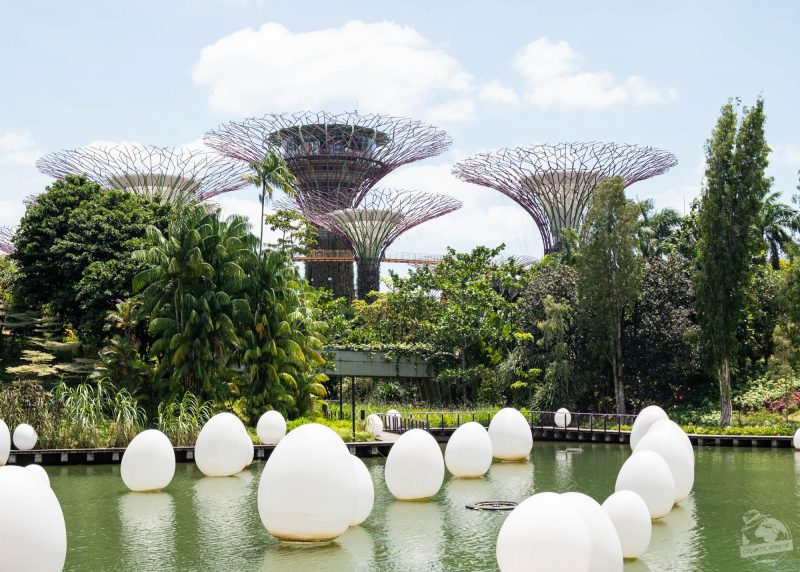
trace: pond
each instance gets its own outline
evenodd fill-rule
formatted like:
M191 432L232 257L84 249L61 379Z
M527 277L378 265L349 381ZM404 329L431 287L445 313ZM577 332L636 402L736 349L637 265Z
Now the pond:
M374 512L362 526L351 529L336 542L321 546L282 544L272 538L261 525L256 504L256 493L263 462L232 478L206 478L191 464L179 464L172 484L164 493L128 493L119 476L119 466L48 467L52 486L61 503L68 530L68 552L65 571L296 571L497 571L495 552L496 536L507 513L465 510L466 503L483 500L521 500L538 491L581 491L601 502L613 491L617 471L629 454L628 445L535 443L530 463L494 464L484 480L448 479L432 502L404 502L393 500L383 481L384 459L365 459L376 486ZM626 562L625 571L712 571L800 570L800 552L796 549L754 559L741 556L742 538L765 533L757 524L784 526L792 533L800 530L800 455L786 449L748 449L696 448L696 482L693 495L654 526L652 545L641 560Z

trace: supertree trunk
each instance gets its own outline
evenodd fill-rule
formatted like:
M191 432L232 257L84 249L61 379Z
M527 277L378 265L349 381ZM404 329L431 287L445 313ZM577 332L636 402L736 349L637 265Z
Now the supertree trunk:
M335 297L343 297L350 301L354 299L354 271L352 262L317 261L319 262L305 262L306 279L313 287L322 287L332 289ZM325 251L350 251L352 247L347 239L317 226L318 238L317 249Z
M370 301L369 293L375 291L379 291L380 287L380 262L376 260L360 260L357 265L357 294L359 299Z

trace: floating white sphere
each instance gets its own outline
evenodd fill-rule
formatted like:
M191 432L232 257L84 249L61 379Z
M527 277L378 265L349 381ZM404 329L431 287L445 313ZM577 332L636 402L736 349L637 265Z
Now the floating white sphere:
M695 453L691 441L686 433L678 424L671 420L667 419L663 419L653 423L647 433L649 433L655 430L666 430L671 432L681 440L684 446L694 462Z
M445 462L448 469L455 477L474 478L483 476L489 469L492 463L492 442L486 429L477 422L469 422L457 428L447 443L445 453Z
M675 489L674 503L679 503L688 497L693 487L695 475L693 455L688 451L680 437L668 428L658 428L654 426L638 443L635 453L648 450L659 454L667 463L673 478Z
M355 510L350 522L350 526L357 526L364 522L369 516L372 510L374 501L374 485L369 471L363 461L354 455L351 455L355 475L357 491L357 496Z
M277 411L272 410L264 413L259 419L256 431L258 435L260 442L265 445L276 445L286 435L286 422L283 416Z
M7 462L10 454L11 438L8 427L4 421L0 418L0 467L4 466Z
M258 509L263 524L272 535L281 540L292 541L330 541L344 533L351 524L358 499L356 474L351 456L343 440L330 428L317 424L305 424L291 431L280 441L266 463L258 488Z
M386 414L386 419L388 428L394 430L398 430L400 427L400 413L394 409L389 409Z
M674 504L675 492L675 484L668 464L658 453L648 450L634 452L632 456L627 459L620 470L616 482L615 491L630 490L641 496L647 506L652 519L658 519L668 514Z
M643 499L633 491L622 490L610 495L602 505L603 509L609 517L614 526L620 542L623 556L627 558L638 558L648 549L652 534L652 523L647 505Z
M631 429L630 440L630 445L631 449L635 449L638 442L647 432L653 424L662 419L669 419L665 411L657 406L653 405L645 408L638 414Z
M122 458L120 470L121 478L129 490L136 492L156 491L166 488L170 483L175 473L176 463L174 449L168 437L160 431L153 429L148 429L136 435L126 448Z
M795 433L793 437L793 445L796 450L800 450L800 428ZM2 444L0 444L0 464L2 464ZM2 431L2 427L0 427L0 432ZM2 439L2 436L0 436L0 439Z
M30 464L25 467L25 469L30 475L34 479L38 482L46 486L50 487L50 482L49 477L46 471L42 466L35 464Z
M624 563L621 544L613 523L600 504L590 497L584 494L575 492L569 492L561 495L580 515L584 521L590 534L591 544L590 572L622 572Z
M570 425L572 418L571 414L568 409L564 408L559 408L555 414L554 418L556 426L563 429Z
M496 557L501 572L555 571L566 570L573 572L588 572L590 568L592 545L590 533L584 520L574 506L560 495L553 493L540 493L528 498L518 505L508 516L501 527L496 544Z
M215 477L231 476L239 472L253 460L253 444L241 420L233 414L225 412L217 414L207 421L199 433L195 447L195 461L199 469L204 475Z
M375 414L370 414L366 420L366 428L369 433L374 437L378 437L383 431L383 423L379 415Z
M430 498L438 492L444 480L444 460L438 443L428 432L421 429L413 429L402 434L391 448L385 464L385 483L394 497L400 500L414 500Z
M10 466L0 468L0 549L0 569L18 572L60 572L63 568L66 555L67 541L65 524L62 511L58 500L50 487L44 486L26 470L20 467Z
M14 429L13 438L14 445L20 450L24 451L33 449L37 442L38 436L35 430L31 425L25 424L21 424Z
M531 451L533 442L531 429L526 419L518 410L511 408L504 408L497 412L491 420L488 431L492 443L493 457L498 460L513 461L527 459Z

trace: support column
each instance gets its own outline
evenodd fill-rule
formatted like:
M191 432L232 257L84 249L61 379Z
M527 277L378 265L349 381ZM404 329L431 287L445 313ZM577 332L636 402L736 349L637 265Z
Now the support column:
M379 291L380 287L380 262L372 260L359 260L357 264L357 294L359 299L366 300L370 291Z
M314 287L332 289L335 297L344 297L350 302L354 297L354 271L352 262L305 262L306 279ZM342 250L351 251L352 247L348 241L322 228L317 227L318 239L317 250Z

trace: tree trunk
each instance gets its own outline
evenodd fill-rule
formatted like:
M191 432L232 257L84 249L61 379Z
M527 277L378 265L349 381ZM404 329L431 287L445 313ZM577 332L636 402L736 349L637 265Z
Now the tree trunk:
M718 373L720 388L720 427L727 427L731 425L732 419L732 404L731 395L730 372L730 365L727 355L723 360L719 368Z
M259 228L260 226L260 235L259 250L259 254L261 254L263 250L263 238L264 222L265 199L266 193L264 192L261 197L261 214Z
M616 411L618 415L624 415L626 411L624 388L622 380L623 370L622 329L622 320L617 320L615 347L615 353L611 361L613 376L616 405Z

